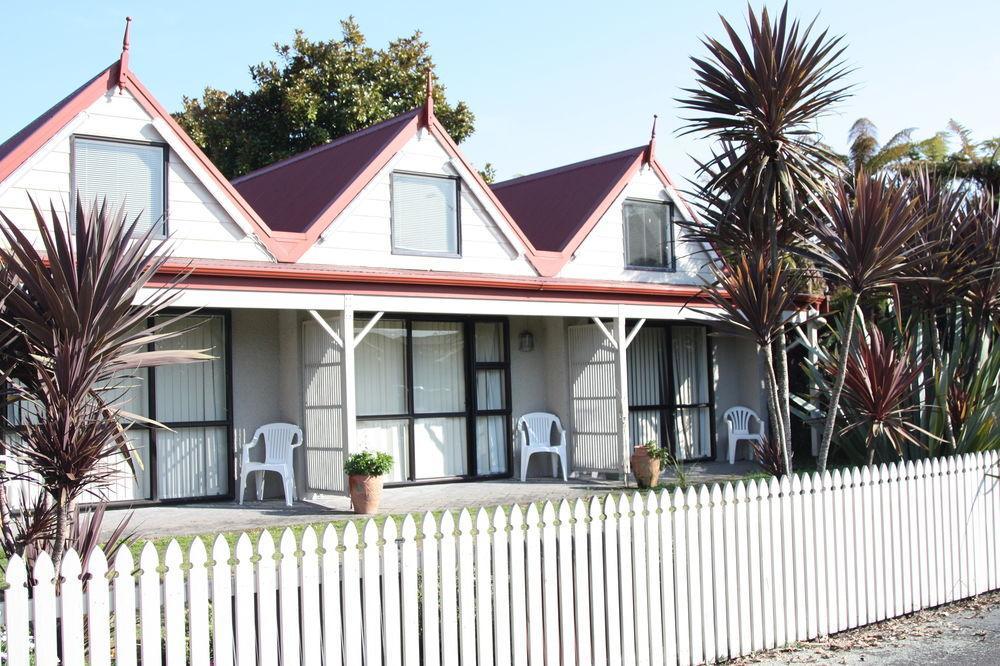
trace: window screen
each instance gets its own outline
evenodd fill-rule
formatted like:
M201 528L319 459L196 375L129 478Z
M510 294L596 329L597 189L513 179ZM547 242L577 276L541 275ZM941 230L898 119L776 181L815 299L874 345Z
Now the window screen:
M459 255L457 202L457 179L394 173L392 177L392 247L394 252L406 253Z
M672 270L673 266L672 230L670 224L670 208L668 204L655 202L633 201L626 201L624 205L625 231L625 259L627 267L664 270Z
M163 146L135 144L111 141L75 138L73 152L73 169L76 192L86 207L94 206L95 199L99 205L106 199L109 207L116 210L124 206L130 223L138 215L137 233L143 233L152 226L157 225L157 233L162 236L165 232L164 217L164 151Z

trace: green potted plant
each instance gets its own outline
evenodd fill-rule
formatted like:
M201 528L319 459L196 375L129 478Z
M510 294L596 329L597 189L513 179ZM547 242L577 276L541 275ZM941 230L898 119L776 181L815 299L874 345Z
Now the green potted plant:
M382 452L362 451L349 456L345 464L345 471L348 476L348 486L354 512L360 514L373 514L378 511L383 487L383 481L382 477L392 469L395 460L390 454Z
M639 488L652 488L658 484L662 465L668 461L669 455L666 449L660 447L652 440L634 448L630 461L631 470Z

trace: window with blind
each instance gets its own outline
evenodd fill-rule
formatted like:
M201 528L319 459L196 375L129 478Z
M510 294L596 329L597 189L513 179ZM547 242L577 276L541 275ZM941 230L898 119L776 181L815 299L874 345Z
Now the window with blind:
M673 246L673 234L671 222L670 205L663 202L628 200L623 205L624 219L625 263L627 268L650 270L672 271L674 267Z
M420 175L396 172L391 175L391 225L392 249L394 253L445 256L456 256L460 254L458 202L460 185L457 178Z
M130 222L138 217L137 233L142 233L154 226L156 235L165 236L165 146L78 137L74 137L72 166L75 193L87 207L107 201L108 206L116 210L124 207Z

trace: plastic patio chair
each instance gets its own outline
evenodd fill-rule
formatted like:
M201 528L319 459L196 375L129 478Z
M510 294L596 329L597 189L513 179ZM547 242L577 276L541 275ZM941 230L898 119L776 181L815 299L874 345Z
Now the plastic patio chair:
M258 428L250 442L243 445L240 482L239 504L243 505L247 475L251 472L255 473L257 500L263 500L264 476L266 472L276 472L281 476L286 505L290 507L295 496L295 486L293 462L294 450L303 443L303 433L301 428L293 424L285 423L270 423ZM250 449L258 445L262 437L265 447L265 457L263 462L251 461L249 457Z
M515 432L520 445L521 481L525 482L530 456L539 453L552 454L552 468L554 477L558 475L557 462L562 464L563 481L568 480L566 455L567 449L566 431L562 426L559 417L553 414L537 412L522 415L518 420ZM554 426L559 436L559 445L551 445L551 431Z
M728 454L729 464L734 464L737 444L742 441L748 444L753 441L763 443L765 435L765 421L753 410L744 406L733 406L724 413L724 418L727 423L729 441L728 448ZM757 432L751 432L751 422L754 418L758 422ZM751 458L754 458L753 452L751 447Z

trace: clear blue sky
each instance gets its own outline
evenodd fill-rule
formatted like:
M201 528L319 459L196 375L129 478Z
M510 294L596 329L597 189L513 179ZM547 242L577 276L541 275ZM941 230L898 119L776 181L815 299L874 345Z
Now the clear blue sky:
M721 34L717 12L742 22L743 0L709 2L543 2L318 2L245 0L239 4L181 0L159 3L104 1L98 2L18 2L6 7L0 50L0 81L7 92L0 107L0 141L118 57L124 15L133 15L132 68L168 109L178 109L183 95L197 95L207 85L228 90L249 85L248 65L271 57L274 41L288 41L298 26L315 40L339 36L339 20L353 13L373 46L420 28L428 40L449 98L466 100L477 115L476 132L462 147L474 163L494 162L502 179L645 143L653 113L659 113L658 156L679 178L692 175L691 154L704 154L705 142L672 134L682 123L675 99L692 81L689 55L705 53L698 37ZM854 118L870 116L886 138L898 129L916 126L923 135L942 129L951 116L973 129L977 138L1000 135L1000 3L974 0L889 2L882 0L843 0L827 3L801 0L790 3L792 13L807 19L819 14L819 23L847 36L849 62L858 68L852 79L857 85L854 97L819 125L827 140L839 149Z

